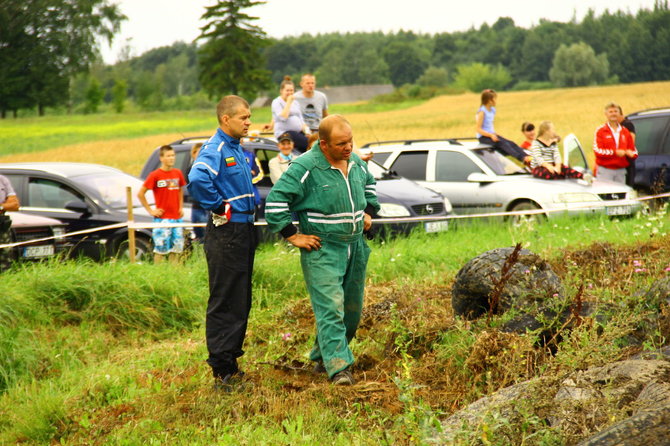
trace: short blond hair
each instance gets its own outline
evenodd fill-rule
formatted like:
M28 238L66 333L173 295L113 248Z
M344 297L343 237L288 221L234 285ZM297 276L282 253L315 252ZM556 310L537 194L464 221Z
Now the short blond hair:
M614 102L611 102L607 104L604 109L605 111L612 108L617 108L621 113L621 106Z
M229 95L222 98L217 105L217 118L220 125L222 122L222 118L224 115L233 116L237 113L240 108L243 107L248 110L250 108L248 102L244 99L238 96L234 95Z

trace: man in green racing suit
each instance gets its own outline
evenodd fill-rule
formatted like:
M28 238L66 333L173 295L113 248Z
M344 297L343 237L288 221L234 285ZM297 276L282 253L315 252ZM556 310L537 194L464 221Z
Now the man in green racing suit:
M341 115L329 115L319 125L319 142L309 151L296 159L273 187L266 200L265 215L270 229L281 234L288 241L301 249L301 264L316 320L317 338L309 359L317 362L317 368L324 368L335 385L350 385L354 383L350 368L354 360L349 344L356 332L362 312L366 268L370 250L362 233L370 229L372 216L379 210L374 177L368 171L366 163L353 153L353 138L351 125ZM297 214L301 233L292 223L292 213Z

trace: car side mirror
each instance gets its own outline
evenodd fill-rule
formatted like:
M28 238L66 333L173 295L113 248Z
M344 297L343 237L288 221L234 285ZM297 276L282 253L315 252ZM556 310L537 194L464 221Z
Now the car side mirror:
M90 210L88 206L85 202L78 200L68 202L65 206L65 209L78 213L82 214L82 216L87 216L91 214Z
M468 182L489 183L496 182L498 181L496 177L485 174L480 172L475 172L477 173L472 173L468 175L467 180Z

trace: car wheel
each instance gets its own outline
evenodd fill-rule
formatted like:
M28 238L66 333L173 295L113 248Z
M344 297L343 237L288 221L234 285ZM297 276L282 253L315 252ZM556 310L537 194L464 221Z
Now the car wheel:
M153 248L151 240L141 236L136 236L135 241L135 261L144 261L150 259ZM129 252L128 239L126 238L117 243L114 256L117 259L129 260Z
M507 219L515 226L520 226L524 224L533 223L538 223L546 220L546 214L532 214L530 215L516 215L508 216ZM514 205L510 210L512 212L522 212L532 210L537 210L542 208L535 203L530 201L523 201Z

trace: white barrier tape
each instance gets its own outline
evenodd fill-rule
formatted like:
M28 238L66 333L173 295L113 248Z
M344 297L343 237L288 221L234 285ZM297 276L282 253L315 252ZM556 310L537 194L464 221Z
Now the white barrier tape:
M128 222L119 223L83 230L73 232L64 234L59 236L53 236L41 238L33 239L26 241L0 245L0 249L4 248L8 248L18 246L56 239L61 239L72 236L85 234L97 232L111 229L122 228L128 226Z
M594 208L595 204L591 203L582 205L570 204L561 209L540 209L511 212L503 212L472 214L467 214L439 216L404 217L373 219L372 223L406 223L419 222L442 221L460 219L495 217L530 215L564 212L576 210ZM24 245L59 238L63 238L111 229L126 227L133 229L146 229L180 227L188 228L199 227L205 227L207 223L138 223L134 221L126 222L63 234L62 236L53 236L8 244L0 245L0 249ZM597 207L611 207L632 205L636 202L660 198L670 197L670 192L661 194L640 197L634 200L614 200L604 203L598 202ZM254 226L267 226L267 221L255 221Z

